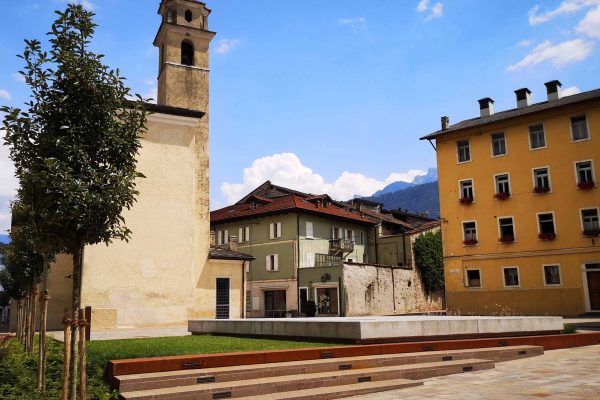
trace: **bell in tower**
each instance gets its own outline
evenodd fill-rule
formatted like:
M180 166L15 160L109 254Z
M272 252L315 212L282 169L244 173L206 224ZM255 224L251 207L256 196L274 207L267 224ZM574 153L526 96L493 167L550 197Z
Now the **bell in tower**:
M153 45L158 47L160 52L158 82L158 97L157 101L159 105L183 108L208 113L209 89L209 45L215 33L208 30L208 16L211 12L204 3L194 0L162 0L159 9L159 13L163 19Z

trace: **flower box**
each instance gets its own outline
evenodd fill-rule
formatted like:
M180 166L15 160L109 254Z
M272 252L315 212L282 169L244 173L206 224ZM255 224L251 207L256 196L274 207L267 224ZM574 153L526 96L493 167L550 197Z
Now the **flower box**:
M551 190L549 189L551 188L542 186L543 187L535 187L534 189L534 193L538 194L542 194L547 193Z
M600 229L591 229L589 230L585 230L583 231L583 235L589 237L600 236Z
M468 239L463 241L463 244L467 246L472 246L478 244L478 240L476 239Z
M578 188L584 190L589 190L594 188L595 186L595 182L591 181L588 181L584 182L579 182L577 185Z
M540 240L547 241L552 241L556 239L556 234L553 232L546 232L544 233L539 233L538 237Z
M472 197L463 197L459 199L459 203L463 205L465 205L472 204L474 200Z
M507 236L509 235L500 237L499 241L502 243L513 243L514 241L514 236Z
M496 193L494 197L499 200L506 200L510 198L510 194L508 193L504 193L500 192L502 193Z

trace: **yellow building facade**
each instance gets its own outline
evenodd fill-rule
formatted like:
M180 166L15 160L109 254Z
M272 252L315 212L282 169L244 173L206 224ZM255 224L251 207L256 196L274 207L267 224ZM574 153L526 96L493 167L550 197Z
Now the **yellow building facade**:
M516 90L518 108L494 114L492 99L480 99L480 117L449 125L447 117L442 117L442 129L423 138L436 143L443 238L447 309L451 312L469 314L576 315L600 310L600 232L598 221L600 202L599 172L600 154L600 89L565 97L560 96L560 81L546 82L548 101L531 104L529 89Z

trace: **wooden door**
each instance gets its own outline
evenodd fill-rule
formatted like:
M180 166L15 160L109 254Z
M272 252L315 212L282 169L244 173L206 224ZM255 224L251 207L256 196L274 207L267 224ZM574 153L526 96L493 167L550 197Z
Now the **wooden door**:
M587 271L587 276L588 290L591 310L596 311L600 310L600 269L595 271Z

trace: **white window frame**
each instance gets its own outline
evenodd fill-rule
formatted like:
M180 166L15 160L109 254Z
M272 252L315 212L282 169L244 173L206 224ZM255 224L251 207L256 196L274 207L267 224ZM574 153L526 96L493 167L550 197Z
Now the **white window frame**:
M534 124L529 124L527 128L527 133L529 145L529 150L532 151L540 150L545 149L548 147L548 138L546 134L545 124L543 123L532 123ZM531 137L530 129L529 128L537 125L542 125L545 145L542 147L532 148Z
M554 228L554 234L558 237L557 227L557 223L555 213L554 211L545 211L541 212L537 212L536 215L536 221L538 233L538 235L542 233L540 223L539 216L543 214L551 214ZM513 223L514 225L514 220Z
M250 227L248 226L243 226L245 227L240 227L238 230L238 239L239 243L246 243L250 241Z
M217 232L217 245L227 245L229 242L229 238L228 229L222 229Z
M470 139L466 138L468 139L459 139L455 142L456 152L456 158L457 164L462 164L472 162L473 157L472 156L472 150L471 146ZM460 155L458 143L462 141L467 141L468 145L469 153L469 159L465 161L460 161L460 158L459 153Z
M584 207L579 209L579 216L581 231L583 232L585 229L583 218L582 211L587 210L596 210L599 220L599 225L600 223L600 207Z
M465 221L461 221L461 227L463 242L463 246L467 246L470 247L474 245L465 245L464 242L466 239L464 223L474 223L475 225L475 238L478 242L476 245L479 245L478 232L479 233L477 222L476 220L463 220Z
M502 269L502 277L503 287L506 288L520 288L521 286L521 277L520 270L518 266L503 266ZM516 269L517 271L517 276L518 284L516 285L507 285L506 283L505 274L505 270L507 269Z
M277 239L281 238L282 235L281 230L282 223L280 222L272 222L274 223L270 223L269 227L270 231L270 235L269 236L271 240Z
M338 315L339 317L341 311L340 306L340 290L337 283L326 283L322 284L320 283L315 285L314 284L313 290L314 300L317 307L317 316L318 314L318 289L335 288L337 292L338 310Z
M536 194L543 194L552 193L553 189L553 183L552 185L550 166L538 166L540 167L535 167L531 169L532 173L532 179L533 187L534 191L537 186L537 178L535 172L537 170L545 169L547 170L549 189L549 191L544 193L533 193Z
M266 256L266 270L269 272L275 272L279 271L279 254L270 254ZM273 258L274 265L273 266L271 260L272 256Z
M313 239L314 237L314 225L312 221L306 221L306 228L305 226L306 232L304 233L306 233L305 237L308 239Z
M562 269L560 264L558 263L550 263L546 264L542 264L542 275L543 283L545 287L559 287L563 286ZM559 275L559 279L560 283L558 284L548 284L546 281L545 267L556 266L558 267Z
M332 232L332 240L334 240L341 239L342 237L342 235L341 235L343 232L342 228L336 226L332 226L331 230ZM333 233L337 232L337 236Z
M458 181L459 195L459 199L462 199L463 194L462 185L463 182L471 182L471 186L473 197L473 203L475 203L475 186L474 179L472 178L467 178L465 179L461 179Z
M591 140L591 132L589 126L589 119L587 113L572 115L569 117L569 121L570 135L571 143L577 143ZM575 139L574 136L573 128L572 123L572 118L582 117L580 116L584 116L586 120L587 138L581 139Z
M482 289L483 287L483 279L482 272L481 268L470 267L466 267L464 270L464 286L465 288L476 289ZM468 271L472 271L470 270L475 270L479 272L480 279L480 285L478 286L470 286L469 283L468 275Z
M503 219L511 218L512 219L513 233L514 241L510 243L516 243L517 241L516 228L515 217L511 215L507 215L509 216L498 216L497 218L498 238L499 243L502 236L501 233L500 220Z
M508 172L505 172L496 174L493 175L494 193L496 194L500 193L498 191L497 177L506 175L508 178L508 182L509 198L512 198L512 187L510 173Z
M345 240L349 240L354 241L354 230L349 228L344 230L344 238Z
M506 133L502 131L498 132L495 132L490 134L491 155L492 159L493 158L503 157L508 155L508 147L506 137ZM494 153L494 135L499 135L497 134L502 134L504 139L505 153L496 155Z
M592 179L596 187L597 184L595 171L594 160L592 159L588 159L586 160L580 160L574 161L574 169L576 181L576 185L580 184L579 175L579 171L577 167L578 163L590 162L591 167Z

